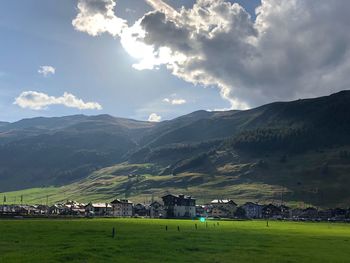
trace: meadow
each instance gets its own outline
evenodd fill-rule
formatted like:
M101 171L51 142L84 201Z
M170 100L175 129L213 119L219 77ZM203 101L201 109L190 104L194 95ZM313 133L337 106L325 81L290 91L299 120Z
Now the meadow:
M204 223L197 220L161 220L139 219L77 219L73 220L0 220L0 262L150 262L280 262L333 262L349 262L350 254L350 225L343 224L286 222L270 221L268 228L265 221L208 221ZM115 227L115 236L113 239L112 231Z

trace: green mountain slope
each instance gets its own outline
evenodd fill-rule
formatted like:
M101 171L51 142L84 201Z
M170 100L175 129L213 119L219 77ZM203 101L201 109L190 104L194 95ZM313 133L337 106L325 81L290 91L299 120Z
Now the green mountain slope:
M0 156L5 157L0 159L0 191L5 191L38 187L54 187L46 189L59 189L56 198L109 199L110 197L128 195L140 200L153 194L158 195L170 191L192 194L203 200L221 196L250 201L283 199L293 203L303 202L319 205L345 205L350 203L350 196L346 190L350 185L350 91L344 91L325 97L287 102L280 102L245 111L211 112L200 111L169 121L162 122L157 124L116 118L106 115L89 117L80 115L53 119L40 118L12 124L7 124L0 127ZM105 168L120 163L124 164ZM62 197L64 191L66 196Z
M0 191L21 189L30 187L67 184L85 177L95 170L119 162L124 154L129 150L137 147L137 138L141 136L144 130L150 128L153 124L129 120L114 118L110 116L103 115L93 117L77 116L58 118L39 118L31 120L27 120L5 126L0 133Z
M209 173L202 171L185 171L177 174L159 175L162 167L152 164L129 164L125 163L101 169L92 173L88 177L64 186L56 187L37 188L8 193L4 193L9 203L19 200L22 194L26 203L46 203L46 196L51 203L68 200L76 200L81 202L100 201L109 201L114 198L129 198L136 202L149 202L153 197L158 198L169 192L187 194L195 196L200 203L208 202L216 198L231 198L240 204L249 201L270 203L271 202L278 204L283 202L293 206L304 205L314 205L322 207L348 207L350 202L350 194L348 190L350 183L349 173L350 169L350 155L346 156L340 155L338 149L333 149L328 151L312 152L295 155L282 160L278 154L274 154L260 158L233 155L230 162L224 161L220 163L218 155L216 160L209 159L210 163L216 161L216 171ZM350 152L350 147L341 150ZM218 152L221 158L226 154Z
M348 143L348 138L347 134L350 130L350 91L345 91L326 97L288 102L282 102L269 104L255 109L244 111L235 111L211 113L205 117L196 119L191 122L182 125L178 124L171 129L164 132L160 132L156 129L151 130L157 133L156 139L151 142L150 146L154 147L174 143L188 143L228 138L247 131L267 129L291 129L289 128L299 129L303 128L313 130L313 133L328 132L327 136L333 140L340 139L337 135L341 135L344 140ZM179 122L176 118L173 122Z

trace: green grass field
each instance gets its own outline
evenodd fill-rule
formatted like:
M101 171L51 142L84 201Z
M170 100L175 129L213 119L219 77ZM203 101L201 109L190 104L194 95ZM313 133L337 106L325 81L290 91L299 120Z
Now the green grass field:
M268 228L265 221L225 221L218 222L208 221L208 226L198 221L130 219L83 219L79 220L0 220L0 262L169 262L279 262L333 262L349 262L350 254L350 225L321 223L270 222ZM116 227L116 238L112 238L112 227ZM169 231L164 231L167 224ZM180 231L176 230L179 225Z

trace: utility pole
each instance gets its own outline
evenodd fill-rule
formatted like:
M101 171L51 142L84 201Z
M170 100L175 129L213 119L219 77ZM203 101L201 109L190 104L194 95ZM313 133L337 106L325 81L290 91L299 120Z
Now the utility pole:
M284 203L284 187L282 187L281 196L281 207Z
M3 201L2 211L3 209L2 213L3 212L5 211L5 207L4 206L6 202L6 197L4 194Z

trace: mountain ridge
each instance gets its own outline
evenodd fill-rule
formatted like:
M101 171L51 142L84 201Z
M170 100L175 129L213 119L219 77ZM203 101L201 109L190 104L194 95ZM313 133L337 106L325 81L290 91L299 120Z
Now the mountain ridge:
M233 187L238 183L261 183L269 185L275 190L275 184L289 189L291 199L301 199L298 188L294 181L302 182L308 189L314 187L326 192L332 193L350 184L349 178L345 175L350 171L350 91L343 91L329 96L285 102L276 102L245 111L232 111L220 112L198 111L171 120L155 123L114 117L109 115L86 116L80 115L52 118L34 118L0 126L0 171L0 191L18 190L32 187L61 186L87 180L91 174L103 168L123 163L142 165L146 163L152 164L152 169L123 170L125 177L129 174L148 177L144 173L161 178L172 176L183 178L182 174L191 173L201 175L194 182L205 182L211 177L213 183L220 178L222 187ZM137 186L144 191L150 191L142 186ZM334 180L334 184L328 181L331 176ZM123 175L118 172L113 178ZM347 197L337 200L343 202ZM185 187L185 181L179 185ZM136 190L131 194L140 194ZM343 185L336 184L339 180Z

